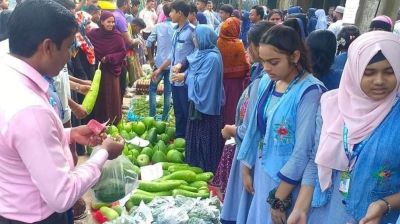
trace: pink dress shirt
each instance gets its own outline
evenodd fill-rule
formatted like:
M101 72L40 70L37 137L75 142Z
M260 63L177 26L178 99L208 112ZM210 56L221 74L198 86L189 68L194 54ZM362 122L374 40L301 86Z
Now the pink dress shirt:
M99 151L85 163L75 168L69 147L70 137L70 129L64 129L62 124L56 113L48 102L47 93L49 86L47 81L33 68L23 61L12 56L8 55L0 59L0 200L0 216L5 218L29 223L43 220L55 212L64 212L72 207L76 201L96 183L101 173L101 169L108 157L108 152L103 149Z

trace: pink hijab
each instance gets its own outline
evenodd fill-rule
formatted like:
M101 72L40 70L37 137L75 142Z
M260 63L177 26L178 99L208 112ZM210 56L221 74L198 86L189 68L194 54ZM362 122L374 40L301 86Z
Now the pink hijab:
M400 38L392 33L383 31L373 31L362 35L355 40L350 46L348 53L348 58L344 68L339 88L335 90L328 92L321 97L321 113L323 122L318 150L316 157L316 162L318 166L318 175L322 190L327 189L331 184L332 169L339 170L346 170L348 165L348 159L344 151L343 144L343 128L345 123L348 130L348 141L350 145L350 152L354 145L362 141L369 136L378 125L382 122L393 106L397 95L399 95L400 71ZM377 101L371 100L361 89L360 84L365 69L372 57L376 55L380 50L393 67L397 80L397 85L394 91L384 99Z

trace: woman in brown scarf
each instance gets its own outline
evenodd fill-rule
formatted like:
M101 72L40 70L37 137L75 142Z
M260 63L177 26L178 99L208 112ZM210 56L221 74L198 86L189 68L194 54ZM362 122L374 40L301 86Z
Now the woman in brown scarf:
M239 39L240 35L240 20L234 17L226 19L221 28L217 45L221 53L223 61L225 98L226 97L223 117L224 119L224 124L234 124L235 120L235 114L236 106L244 88L243 81L250 69L250 66L247 60L244 46L241 40Z
M122 35L115 28L115 19L112 13L104 10L100 18L101 22L101 27L93 30L87 35L94 47L95 51L96 62L101 64L102 77L101 78L99 94L97 98L93 113L94 118L100 122L104 122L108 120L118 123L120 121L122 114L122 105L120 89L119 78L126 54L125 44Z

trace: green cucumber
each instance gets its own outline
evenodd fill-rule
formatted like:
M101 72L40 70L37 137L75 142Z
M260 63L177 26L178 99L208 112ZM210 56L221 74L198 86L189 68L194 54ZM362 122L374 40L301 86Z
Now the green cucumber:
M109 203L101 203L103 202L97 203L93 203L92 201L91 206L91 207L93 210L97 210L101 208L102 207L109 207L112 205Z
M170 166L168 169L169 172L173 173L177 171L186 170L190 170L196 173L197 174L203 173L204 172L203 169L202 169L198 167L194 167L188 166L190 167L185 166L173 165L174 166Z
M181 185L177 188L180 189L188 191L197 193L198 191L198 189L197 188L185 185Z
M193 198L197 198L199 197L203 199L205 198L209 198L210 194L208 193L196 193L180 189L176 189L172 191L173 195L175 196L180 195Z
M118 218L119 216L118 212L117 212L114 210L108 207L104 206L100 208L100 212L106 217L108 221L110 221Z
M172 196L172 192L171 190L169 191L152 192L142 191L144 190L137 189L135 193L145 195L152 196L156 197L154 196Z
M169 175L162 178L164 180L183 180L190 183L190 182L194 182L196 179L196 173L192 171L188 170L180 170L182 171L177 171Z
M205 190L209 191L209 188L205 186L203 186L197 189L200 191L201 190Z
M128 212L134 207L136 206L134 205L133 201L130 201L130 200L126 202L125 206Z
M164 191L160 192L154 192L153 194L156 196L172 196L172 191Z
M153 194L149 192L138 189L136 189L135 194L142 194L152 196Z
M199 188L204 187L208 187L208 183L204 181L196 181L192 183L188 186Z
M171 172L167 170L163 170L163 176L167 176L167 175L171 174Z
M120 216L121 216L123 209L121 206L114 206L110 208L112 209L118 213L119 215Z
M156 197L154 196L143 194L137 194L135 193L129 200L134 206L138 206L142 200L145 203L149 203Z
M206 173L197 174L195 180L196 181L202 181L209 182L214 176L215 175L211 172L204 172Z
M174 189L181 185L186 183L187 184L185 181L177 180L168 180L166 181L162 181L158 182L154 181L141 181L140 180L138 189L149 192L156 192L169 191Z
M163 170L169 170L167 169L171 166L177 165L184 166L190 166L187 164L174 163L170 162L160 162L160 163L162 166Z
M211 192L207 189L200 189L199 188L198 193L209 193Z

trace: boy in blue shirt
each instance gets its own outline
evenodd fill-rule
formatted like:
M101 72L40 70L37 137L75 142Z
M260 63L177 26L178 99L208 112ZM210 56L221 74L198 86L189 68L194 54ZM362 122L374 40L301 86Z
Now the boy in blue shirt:
M172 40L172 45L171 52L167 60L164 61L160 67L155 70L152 76L153 83L155 82L161 73L170 66L170 78L173 78L173 74L184 72L188 67L187 56L192 53L195 47L193 40L193 32L195 27L189 23L187 18L189 14L189 6L184 0L177 0L171 3L171 8L170 17L173 22L179 24L175 27L175 31ZM173 105L176 122L176 138L184 138L186 131L186 125L188 117L188 91L184 81L178 82L173 80L172 85L172 91Z
M166 21L161 23L156 24L154 29L146 41L146 45L149 57L150 64L156 68L161 67L162 63L169 58L172 46L172 40L174 33L174 27L176 24L172 23L171 19L169 15L171 8L169 3L166 3L163 7L163 11L166 17ZM154 117L156 114L156 97L157 87L159 83L163 78L164 82L164 102L162 118L163 121L167 121L170 107L171 90L171 86L169 78L170 70L170 66L169 66L159 74L156 80L150 82L149 93L150 116ZM153 55L152 48L157 41L157 49L156 53L155 60Z

